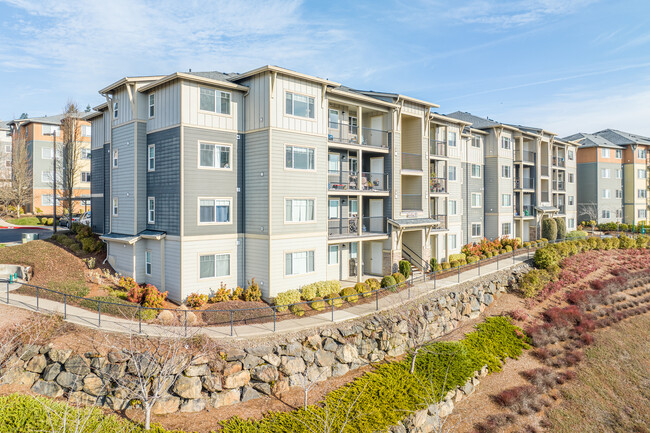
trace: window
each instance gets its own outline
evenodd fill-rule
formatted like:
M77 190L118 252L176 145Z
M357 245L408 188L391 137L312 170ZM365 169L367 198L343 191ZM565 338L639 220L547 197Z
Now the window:
M315 105L313 97L286 92L286 114L299 117L311 118L311 119L315 118L315 113L314 109Z
M154 224L155 222L155 197L148 197L148 223L150 224Z
M116 197L113 198L112 207L112 215L114 216L118 216L118 198Z
M453 250L457 248L457 236L456 234L453 234L449 235L449 246L451 250Z
M642 159L646 159L646 153L647 153L646 149L638 149L637 154L638 154L638 158Z
M304 251L285 254L285 275L296 275L314 272L314 251Z
M617 209L615 212L616 219L617 218L622 218L623 213L621 209Z
M305 170L315 170L315 149L295 146L286 146L285 151L285 167L287 168Z
M83 137L91 137L91 126L87 125L82 125L81 128L81 132Z
M622 169L616 169L616 178L618 179L622 179Z
M568 204L569 206L573 206L574 204L574 196L569 196L568 199Z
M645 199L646 197L646 190L644 189L638 189L637 193L637 197L640 198Z
M604 178L610 178L610 169L601 169L601 177Z
M573 218L569 218L568 221L568 228L570 229L574 229L575 227L575 219Z
M201 279L230 276L230 254L211 254L209 255L199 255L199 278Z
M456 132L449 132L448 135L448 146L452 147L456 147L457 145L457 136Z
M641 218L645 219L647 214L647 213L646 209L638 209L637 214L639 219L640 218Z
M356 135L358 131L358 118L353 116L349 116L349 132L352 134Z
M231 222L230 214L231 204L231 199L205 199L199 198L199 224L225 224Z
M44 206L52 206L53 204L53 195L49 194L45 194L41 195L41 205Z
M457 215L457 201L455 200L449 200L449 205L448 203L449 211L449 215Z
M146 275L151 275L152 273L152 264L151 251L146 249L145 254L145 271Z
M90 182L91 180L91 172L87 172L83 171L85 172L81 172L81 182Z
M481 193L472 193L471 196L471 203L473 208L480 208L482 200L481 199Z
M349 204L349 216L352 217L356 217L358 214L358 200L356 199L350 199Z
M610 158L610 149L608 148L601 148L601 157L604 158Z
M215 89L200 87L200 110L221 114L230 115L230 110L231 94L227 92L219 91Z
M616 151L615 149L615 158L620 159L622 158L622 150L617 149Z
M509 194L502 194L502 207L510 207L511 205L511 195Z
M148 100L149 104L149 113L148 111L149 118L153 118L155 114L155 93L151 93L149 96Z
M574 175L573 173L569 173L568 176L568 182L570 183L574 183Z
M113 118L116 119L118 118L118 108L119 106L117 101L113 103Z
M338 153L328 153L328 172L331 173L338 173L341 169L341 163L340 165L341 155Z
M608 189L603 189L602 192L602 198L607 199L609 199L611 196L611 191Z
M568 159L570 160L574 160L574 151L572 150L568 150Z
M155 171L155 144L152 144L148 146L148 171Z
M114 150L113 152L113 156L112 163L113 168L117 168L118 166L118 150Z
M602 218L608 218L606 219L610 218L610 211L608 210L603 210L602 213Z
M512 139L509 137L501 137L501 147L504 149L508 150L512 149Z
M615 192L615 197L617 198L621 198L623 197L622 190L618 189Z
M285 222L303 222L314 221L315 219L314 205L315 201L314 199L285 199Z
M646 179L647 175L647 171L644 169L638 169L637 175L639 179Z
M51 134L55 131L57 135L60 135L60 127L56 125L42 125L42 132L44 135L47 134Z
M42 148L42 159L52 159L53 157L53 149L48 147L46 148Z
M328 261L328 265L335 265L339 264L339 246L337 245L330 245L329 248Z
M476 137L472 137L471 144L472 147L479 148L481 147L481 139L482 138L474 136Z
M200 152L199 159L199 166L204 168L231 169L231 145L222 145L207 143L199 143Z
M507 165L503 165L502 168L502 178L511 178L511 166Z
M331 199L330 201L329 199L328 212L328 218L330 219L334 219L339 218L339 200L337 199Z
M481 166L477 164L472 164L471 167L472 172L471 176L474 178L480 178L481 176Z
M482 227L481 223L472 223L472 237L480 237L481 235L482 229L481 231Z
M52 183L53 181L53 172L49 171L43 171L41 174L41 181L44 183Z
M328 117L329 123L329 128L334 129L338 129L340 120L339 119L339 111L334 109L329 109L329 119Z
M502 235L505 236L511 235L511 223L502 223Z
M83 148L81 149L82 159L90 160L92 156L91 149L87 148Z
M455 166L449 166L448 169L448 180L451 181L456 181L457 179L457 167Z

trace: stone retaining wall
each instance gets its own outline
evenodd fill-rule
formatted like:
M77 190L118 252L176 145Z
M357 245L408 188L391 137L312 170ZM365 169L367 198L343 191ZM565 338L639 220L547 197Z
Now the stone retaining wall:
M153 413L194 412L210 407L218 408L267 395L280 395L293 386L304 386L305 380L313 382L341 376L354 369L389 358L404 355L415 344L430 341L455 329L463 320L475 318L501 293L516 284L520 276L531 269L526 263L473 281L464 283L375 315L306 332L267 339L261 344L248 343L244 349L230 348L220 357L196 356L153 408ZM122 377L121 383L135 381L133 363L125 353L113 352L103 355L94 352L79 354L45 345L24 347L11 357L0 372L2 383L29 386L34 392L51 397L69 395L72 400L84 403L103 405L119 410L129 405L125 391L107 382L108 373Z

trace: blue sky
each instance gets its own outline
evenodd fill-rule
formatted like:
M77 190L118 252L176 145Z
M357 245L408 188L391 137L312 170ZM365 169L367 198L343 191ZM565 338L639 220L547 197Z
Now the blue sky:
M174 2L165 0L57 1L0 0L0 119L10 119L26 112L33 116L59 113L70 98L83 107L103 102L97 90L125 76L211 70L242 72L268 63L337 81L355 88L397 92L440 104L440 113L462 110L506 122L539 126L564 136L577 131L591 132L609 127L650 135L650 3L646 0L599 1L595 0L495 0L301 1L227 0Z

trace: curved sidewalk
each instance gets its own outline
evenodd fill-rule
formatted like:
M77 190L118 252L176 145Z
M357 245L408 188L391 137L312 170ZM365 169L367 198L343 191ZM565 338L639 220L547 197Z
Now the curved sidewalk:
M3 303L28 310L65 315L67 322L112 332L129 333L141 333L152 336L168 336L172 333L190 336L200 333L212 338L245 339L300 331L354 319L391 309L410 301L459 284L464 283L519 265L529 259L525 253L513 258L507 258L480 267L480 275L478 269L472 269L462 273L416 284L412 287L380 298L376 302L354 305L344 309L326 310L322 313L308 317L288 319L275 322L275 331L273 322L228 326L167 326L143 322L139 324L137 320L133 320L106 315L99 316L98 312L89 310L47 299L15 294L9 291L1 297Z

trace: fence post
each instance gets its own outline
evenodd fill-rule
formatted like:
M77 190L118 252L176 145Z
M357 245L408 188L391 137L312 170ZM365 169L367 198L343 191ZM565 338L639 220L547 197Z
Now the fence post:
M6 303L9 304L9 288L10 284L8 280L6 283Z
M233 331L233 310L230 310L230 315L231 329L230 336L232 337L234 332Z
M497 271L499 268L499 255L501 254L497 254Z
M187 337L187 310L184 310L184 329L185 337Z
M101 301L98 301L98 327L101 327Z
M67 319L67 294L64 294L64 319Z
M332 298L331 301L331 321L334 322L334 299L336 298Z
M39 286L35 287L37 288L37 295L36 299L37 301L36 310L39 311Z
M138 305L138 312L139 330L139 334L143 333L142 332L142 328L141 313L141 307L142 306Z
M434 290L436 290L437 286L437 271L434 271Z
M531 246L527 247L527 259L530 259L530 247Z
M513 259L513 264L515 264L515 252L514 248L512 253Z
M478 262L477 260L478 266L478 274L480 277L480 265L481 259L479 258Z
M376 311L378 311L378 290L375 291L376 295Z
M460 283L460 271L461 265L459 265L457 269L458 269L458 283Z
M276 306L273 306L273 332L276 332Z

